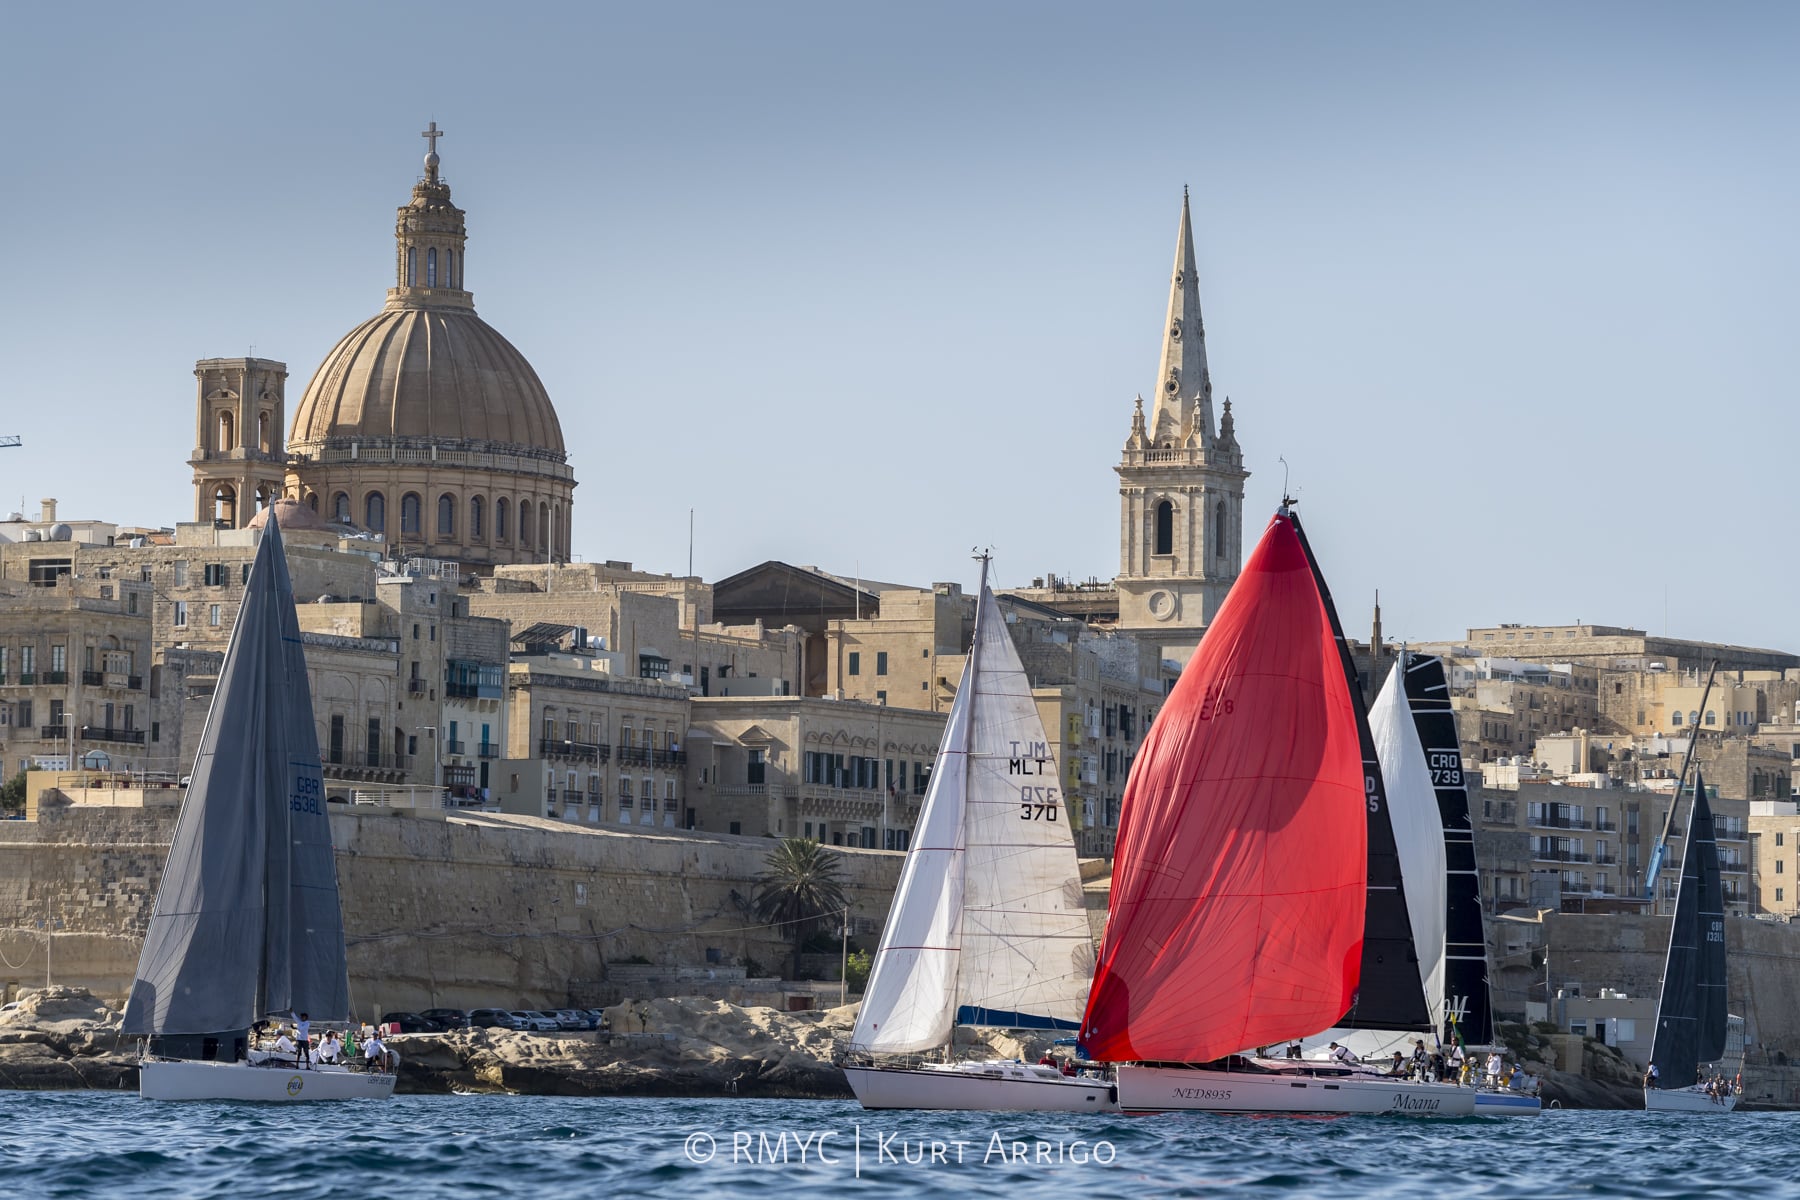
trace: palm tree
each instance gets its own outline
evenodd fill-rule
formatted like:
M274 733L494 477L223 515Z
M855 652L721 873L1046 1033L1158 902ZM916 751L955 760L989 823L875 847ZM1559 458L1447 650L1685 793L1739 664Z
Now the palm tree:
M760 877L753 901L758 919L781 925L793 934L793 954L790 978L798 978L801 952L807 936L828 916L845 915L848 903L838 874L840 864L819 842L805 838L783 839L766 859L764 874Z

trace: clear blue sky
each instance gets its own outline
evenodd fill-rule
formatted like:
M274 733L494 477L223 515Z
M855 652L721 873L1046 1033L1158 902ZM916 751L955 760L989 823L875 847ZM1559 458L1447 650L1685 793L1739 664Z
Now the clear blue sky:
M290 408L336 337L379 308L391 279L392 216L418 174L426 121L445 127L442 168L470 222L469 284L481 314L532 359L558 407L576 471L575 552L683 572L693 506L696 571L713 580L770 557L905 583L974 578L968 547L993 545L999 583L1117 572L1117 464L1135 396L1153 383L1182 185L1191 185L1213 382L1232 398L1249 468L1246 531L1254 538L1279 499L1283 456L1348 627L1360 633L1379 587L1389 634L1425 640L1500 621L1629 623L1678 634L1800 649L1789 615L1800 566L1786 539L1794 396L1799 8L1748 4L1172 4L192 5L14 6L0 48L2 433L24 434L26 449L0 451L0 510L57 495L67 516L159 525L190 518L194 359L255 352L290 364Z

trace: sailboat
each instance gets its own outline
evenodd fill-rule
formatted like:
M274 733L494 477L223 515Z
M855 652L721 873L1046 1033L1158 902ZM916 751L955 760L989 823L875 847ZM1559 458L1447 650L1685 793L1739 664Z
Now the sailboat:
M1651 1052L1654 1075L1646 1077L1645 1110L1679 1112L1730 1112L1740 1098L1735 1081L1743 1060L1743 1021L1727 1013L1727 965L1723 896L1713 818L1701 773L1696 767L1682 862ZM1703 1066L1721 1066L1727 1087L1707 1088Z
M209 1099L291 1101L389 1097L395 1074L320 1064L301 1070L248 1044L250 1030L271 1015L307 1014L316 1022L343 1020L349 1013L346 958L335 866L306 670L288 568L277 521L271 511L249 575L178 820L123 1020L122 1032L149 1040L140 1064L140 1096L158 1100Z
M1267 1058L1246 1049L1295 1040L1338 1024L1429 1033L1433 1024L1425 1002L1382 776L1341 627L1291 502L1283 502L1154 723L1127 785L1117 844L1109 917L1081 1031L1090 1059L1115 1064L1120 1105L1126 1111L1472 1114L1473 1089L1375 1074L1346 1064Z
M1105 1111L1114 1107L1110 1080L1087 1074L1068 1076L1054 1066L1007 1061L953 1061L950 1052L956 1026L1075 1031L1093 966L1093 943L1059 776L1021 660L987 581L988 563L984 555L973 639L886 927L877 950L843 1070L863 1107L1008 1111Z

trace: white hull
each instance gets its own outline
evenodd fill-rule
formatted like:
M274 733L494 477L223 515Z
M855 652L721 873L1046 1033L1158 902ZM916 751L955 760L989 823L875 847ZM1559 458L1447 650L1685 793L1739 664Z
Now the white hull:
M1308 1066L1261 1071L1230 1071L1208 1068L1134 1066L1117 1067L1119 1108L1128 1113L1191 1110L1227 1113L1398 1114L1413 1116L1466 1116L1475 1114L1475 1089L1445 1083L1424 1083L1353 1072L1332 1073L1328 1068Z
M1110 1081L1083 1076L1065 1077L1052 1068L1005 1061L916 1067L844 1066L845 1073L859 1101L867 1109L966 1110L977 1111L1118 1111Z
M1645 1093L1645 1111L1709 1113L1720 1114L1734 1111L1740 1097L1736 1094L1716 1099L1695 1088L1673 1089L1667 1090L1646 1088Z
M140 1062L140 1097L159 1101L218 1100L293 1102L359 1099L385 1099L392 1096L396 1075L350 1070L342 1066L318 1066L300 1071L289 1067L183 1060L149 1059Z
M1542 1106L1540 1097L1522 1092L1478 1090L1475 1096L1475 1116L1536 1116L1541 1114Z

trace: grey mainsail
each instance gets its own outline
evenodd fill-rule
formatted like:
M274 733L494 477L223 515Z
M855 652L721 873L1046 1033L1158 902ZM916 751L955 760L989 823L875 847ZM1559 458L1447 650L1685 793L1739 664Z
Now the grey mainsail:
M247 582L177 825L124 1018L123 1031L129 1035L208 1034L244 1029L271 1013L305 1011L318 1020L338 1020L349 1015L344 937L317 739L292 587L279 528L271 511Z

